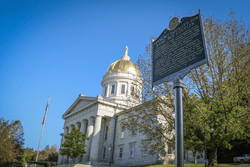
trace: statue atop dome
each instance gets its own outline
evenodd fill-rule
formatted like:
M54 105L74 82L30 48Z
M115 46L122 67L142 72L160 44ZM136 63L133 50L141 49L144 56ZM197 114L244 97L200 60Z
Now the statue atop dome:
M126 48L124 52L124 56L128 56L128 47L126 45Z
M124 52L124 56L121 57L122 60L130 60L130 57L128 55L128 47L126 45L126 48Z

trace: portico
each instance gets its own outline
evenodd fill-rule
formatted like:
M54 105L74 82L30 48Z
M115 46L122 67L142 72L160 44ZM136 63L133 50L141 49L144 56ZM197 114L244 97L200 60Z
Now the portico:
M97 162L103 159L100 153L105 145L110 145L112 141L109 139L113 139L114 132L109 132L112 134L105 141L104 136L105 127L111 127L112 123L114 126L114 121L111 121L116 111L121 111L116 109L118 105L113 102L108 102L99 96L95 98L89 97L84 96L80 94L78 98L72 106L68 110L63 116L64 120L65 118L64 132L65 133L61 134L62 138L61 143L63 143L66 141L62 135L71 133L73 127L81 129L79 130L89 138L89 140L85 140L86 148L85 146L86 153L81 160L80 156L79 158L74 159L73 163L78 163ZM63 156L59 155L58 164L66 164L71 163L71 159L67 158L67 156ZM113 127L110 131L114 131ZM83 105L80 108L79 105Z

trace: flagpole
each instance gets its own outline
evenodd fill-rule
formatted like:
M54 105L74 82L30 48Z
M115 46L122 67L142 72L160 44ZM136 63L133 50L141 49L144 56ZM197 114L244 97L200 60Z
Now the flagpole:
M50 99L50 95L49 98L46 108L45 116L44 117L42 125L43 123L43 125L41 134L39 144L36 158L36 161L37 163L39 151L42 137L44 127L46 118L47 112L49 105ZM36 163L35 166L36 167Z

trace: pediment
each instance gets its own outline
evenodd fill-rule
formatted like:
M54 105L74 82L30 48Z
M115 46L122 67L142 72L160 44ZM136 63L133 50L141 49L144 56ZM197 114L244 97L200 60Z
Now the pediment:
M75 101L63 115L62 117L64 118L67 117L67 116L77 112L86 106L87 106L96 101L97 99L96 97L92 97L84 96L80 94L78 98Z

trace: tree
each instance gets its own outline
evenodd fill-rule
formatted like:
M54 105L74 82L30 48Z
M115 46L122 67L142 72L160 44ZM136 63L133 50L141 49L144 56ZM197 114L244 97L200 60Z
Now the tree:
M242 19L238 19L235 13L232 10L227 21L222 21L212 17L204 18L205 37L207 42L207 48L210 66L204 65L192 70L184 79L184 83L187 88L183 92L184 120L185 132L184 147L193 151L204 152L204 131L206 134L206 138L209 166L213 166L217 164L217 148L222 147L230 149L233 148L229 141L236 140L240 140L245 139L250 140L250 118L250 106L249 102L250 94L249 90L250 76L250 67L249 50L250 46L249 29L247 29ZM148 44L145 56L140 56L137 63L141 71L144 81L143 100L145 104L127 112L126 114L128 119L123 122L125 127L130 128L136 124L141 132L147 135L150 139L153 134L157 142L150 144L157 147L151 147L155 149L163 148L166 142L174 142L168 134L174 124L173 114L174 108L174 92L172 83L164 83L156 87L154 92L151 87L151 58L150 56L151 48ZM154 119L151 119L150 125L146 125L147 118L152 118L157 115L161 115L164 121L170 125L159 123ZM164 106L168 106L170 110L164 110ZM212 126L215 132L209 131ZM144 114L138 115L134 112L140 113L144 112ZM157 125L153 131L152 125ZM144 111L150 111L147 113Z
M204 151L204 141L200 140L200 137L201 133L200 132L192 122L190 122L188 114L191 113L191 114L197 112L196 107L193 103L187 102L184 100L185 101L184 112L185 110L184 123L184 145L185 149L193 151L194 163L197 164L197 158L196 154L197 152L201 154L198 156L198 160L201 157L203 157L202 154ZM193 94L190 95L190 98L194 101L198 100L198 96L193 93ZM184 93L184 99L186 94L185 95Z
M205 27L207 43L207 48L210 59L209 58L210 65L209 67L205 65L191 71L187 78L188 82L190 86L189 89L194 91L197 95L199 99L193 100L187 93L184 97L185 105L190 109L190 103L194 105L196 112L186 112L185 116L189 119L189 124L195 124L196 135L202 142L204 139L204 126L205 126L208 156L209 166L213 166L217 164L217 148L222 147L232 149L231 140L240 139L238 140L249 138L249 101L250 93L245 90L249 90L249 51L249 31L247 31L243 21L238 19L234 11L229 14L229 18L225 23L213 17L205 18ZM210 127L214 127L214 133L210 132Z
M48 161L50 161L57 162L58 158L58 152L53 152L49 154L47 160Z
M53 144L50 148L49 145L46 146L44 150L45 150L47 155L46 160L48 161L52 161L57 162L58 158L58 154L59 152L58 148L56 144L54 144L54 146Z
M16 164L16 165L20 166L24 166L24 152L22 148L24 144L24 140L23 137L24 133L23 132L23 128L20 121L19 120L13 121L6 121L2 118L0 118L0 166L8 166Z
M24 148L25 159L26 163L28 161L32 161L32 157L36 154L35 153L33 148L28 148L28 146L25 150ZM35 159L34 158L34 160L35 160Z
M90 139L86 137L86 134L82 134L82 133L78 127L77 130L74 126L70 134L64 135L65 141L62 145L63 149L60 149L61 153L59 154L64 155L68 156L67 157L72 159L72 160L80 156L82 158L83 156L86 152L84 148L86 145L84 143L85 140L89 140ZM71 167L73 162L74 161L71 161Z
M58 146L55 144L50 147L49 145L45 146L43 150L39 152L38 160L41 161L52 161L57 162L59 150L58 151ZM35 150L32 148L30 148L26 147L28 148L24 149L25 158L25 162L30 161L35 161L36 159L37 151L33 151ZM37 166L39 166L38 164Z

